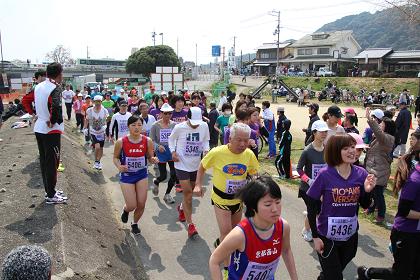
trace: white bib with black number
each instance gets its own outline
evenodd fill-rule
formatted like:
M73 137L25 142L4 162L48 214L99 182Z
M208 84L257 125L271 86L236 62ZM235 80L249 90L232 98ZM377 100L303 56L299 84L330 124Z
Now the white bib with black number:
M254 262L249 262L247 267L242 277L242 279L253 280L269 280L274 279L274 275L276 271L279 260L280 259L277 259L272 262L267 264L263 264Z
M201 156L202 150L203 152L203 147L202 142L197 142L187 141L185 147L184 155L187 157L197 157Z
M226 188L225 193L230 194L234 194L240 190L245 184L246 182L246 180L226 180Z
M328 223L327 238L331 240L338 241L346 241L357 232L357 216L353 216L355 217L328 217Z
M146 168L146 166L145 157L126 157L126 164L128 168L128 172L136 172L142 169Z

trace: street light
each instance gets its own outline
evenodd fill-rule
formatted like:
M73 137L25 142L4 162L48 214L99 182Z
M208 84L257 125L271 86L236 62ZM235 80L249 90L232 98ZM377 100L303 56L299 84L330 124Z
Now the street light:
M161 37L161 45L163 45L163 33L159 33L159 34Z
M273 10L273 11L268 15L277 16L277 25L276 29L273 34L273 35L277 35L277 44L276 63L276 67L275 72L276 78L278 77L279 61L279 48L280 40L279 42L280 28L280 11Z

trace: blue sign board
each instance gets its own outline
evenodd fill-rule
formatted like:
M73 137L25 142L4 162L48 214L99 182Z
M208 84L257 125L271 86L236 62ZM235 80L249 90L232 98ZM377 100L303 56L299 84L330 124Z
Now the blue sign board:
M219 45L216 45L212 46L212 56L215 57L219 57L221 53L221 46Z

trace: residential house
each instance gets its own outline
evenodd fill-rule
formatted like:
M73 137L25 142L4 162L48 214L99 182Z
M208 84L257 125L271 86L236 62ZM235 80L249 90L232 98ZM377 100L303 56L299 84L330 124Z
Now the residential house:
M308 72L313 72L318 71L320 67L325 67L335 72L338 72L340 64L346 73L348 67L351 67L355 60L353 58L358 54L361 49L351 30L345 30L341 31L337 31L309 34L293 43L290 47L293 48L293 57L281 59L281 64L288 68L300 69L301 71Z
M369 48L365 50L364 50L354 57L356 59L357 63L364 74L367 71L382 71L384 68L384 57L393 52L392 48Z
M265 43L257 49L256 58L252 65L253 71L258 73L264 76L268 75L275 74L275 70L277 65L277 49L279 49L279 57L278 55L279 60L290 56L293 54L293 50L290 46L293 41L288 41L280 43L278 47L276 43Z

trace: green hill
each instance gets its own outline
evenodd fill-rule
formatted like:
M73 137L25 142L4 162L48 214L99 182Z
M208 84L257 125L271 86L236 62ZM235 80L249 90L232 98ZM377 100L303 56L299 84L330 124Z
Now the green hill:
M326 24L320 28L317 32L323 32L343 30L353 30L354 35L362 49L369 48L391 47L395 50L407 50L420 49L420 24L410 23L403 18L403 16L399 10L395 8L389 8L372 14L368 12L364 12L356 15L347 16L330 23Z

